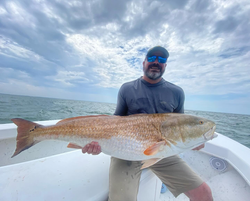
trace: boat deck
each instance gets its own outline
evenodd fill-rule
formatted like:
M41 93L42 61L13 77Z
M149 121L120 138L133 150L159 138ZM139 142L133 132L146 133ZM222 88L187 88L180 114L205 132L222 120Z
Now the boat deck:
M80 200L90 198L90 200L97 201L107 200L108 194L108 174L110 157L101 153L101 157L87 155L83 157L82 152L79 150L65 153L12 165L0 167L1 182L0 180L1 192L0 200L24 200L36 198L38 201L55 199L56 200ZM198 151L189 151L180 155L201 177L211 188L215 201L247 201L250 196L250 188L248 184L230 164L223 160ZM168 191L160 196L159 201L187 201L189 200L183 193L176 198ZM211 161L215 161L215 164L218 169L225 169L221 171L216 169L211 166ZM101 169L98 171L89 171L92 169L96 169L97 167ZM153 175L149 174L143 177L151 176Z
M247 183L239 174L234 168L234 167L227 162L222 159L214 157L200 151L188 151L180 156L191 166L194 171L198 173L203 180L210 186L215 201L245 201L249 200L250 196L250 187ZM176 198L167 190L167 192L160 195L160 201L190 201L184 194L182 194ZM212 162L218 170L213 168L211 165Z

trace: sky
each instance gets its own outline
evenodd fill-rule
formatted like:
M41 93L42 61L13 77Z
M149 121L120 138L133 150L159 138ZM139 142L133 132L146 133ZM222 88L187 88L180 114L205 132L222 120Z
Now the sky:
M0 0L0 93L102 102L116 103L118 90L123 83L134 80L143 75L142 63L149 48L159 45L164 47L168 50L170 55L163 78L183 88L185 95L185 109L207 111L246 114L250 114L250 5L249 0L163 0L156 1L148 0L127 1L107 0L86 0L82 1L54 0Z

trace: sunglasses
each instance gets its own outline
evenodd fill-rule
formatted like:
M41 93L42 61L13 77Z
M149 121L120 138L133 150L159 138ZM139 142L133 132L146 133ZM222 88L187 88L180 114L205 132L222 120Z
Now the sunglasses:
M158 56L150 56L152 57L147 57L147 61L149 62L153 62L157 59L155 58L158 58L158 62L161 63L166 63L167 59L167 58L162 57Z

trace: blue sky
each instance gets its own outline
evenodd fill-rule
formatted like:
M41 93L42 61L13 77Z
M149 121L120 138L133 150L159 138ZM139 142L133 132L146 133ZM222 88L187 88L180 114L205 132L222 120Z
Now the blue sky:
M250 114L250 5L249 0L186 0L160 1L142 0L132 1L102 0L69 1L37 0L0 0L0 93L59 98L116 103L117 94L120 86L125 82L133 80L143 75L142 70L142 63L147 50L151 47L161 45L168 49L170 55L165 73L163 78L183 88L186 96L185 109L196 110Z

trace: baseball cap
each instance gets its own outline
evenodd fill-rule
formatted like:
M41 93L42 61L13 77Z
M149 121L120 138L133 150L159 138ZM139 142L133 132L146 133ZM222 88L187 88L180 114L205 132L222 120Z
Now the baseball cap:
M149 56L154 56L155 51L156 52L160 52L164 54L162 55L166 58L170 57L169 56L169 52L163 47L159 46L156 46L148 50L147 55L146 54L147 58Z

